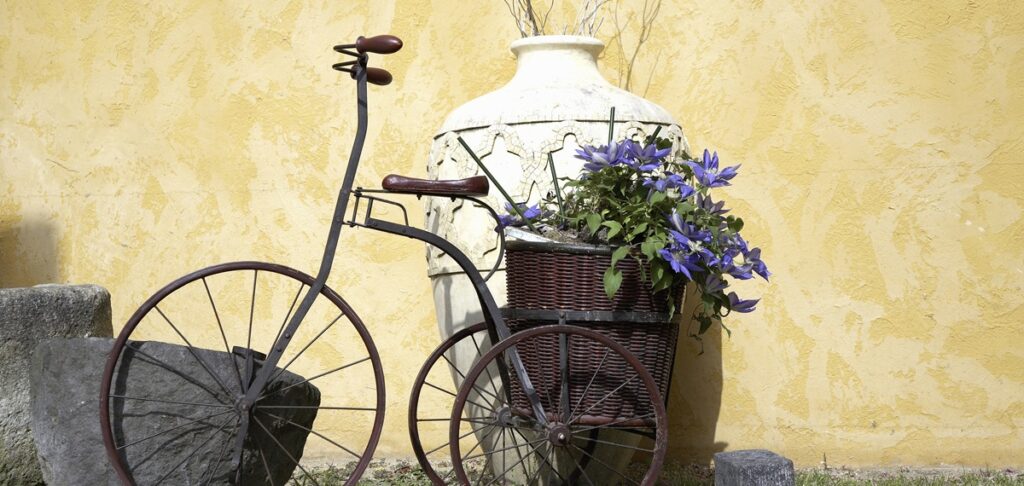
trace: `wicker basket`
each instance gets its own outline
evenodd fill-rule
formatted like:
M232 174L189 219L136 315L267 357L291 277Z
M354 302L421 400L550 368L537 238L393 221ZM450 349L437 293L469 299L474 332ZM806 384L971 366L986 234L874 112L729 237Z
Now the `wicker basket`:
M512 332L555 323L550 319L539 320L515 318L516 311L530 310L585 311L610 311L616 313L616 320L569 321L565 323L588 328L610 337L635 355L653 377L663 397L667 397L678 335L678 323L667 318L671 299L681 300L682 288L652 294L638 261L630 257L616 264L623 275L622 285L612 300L604 293L603 274L610 264L612 248L600 246L509 241L506 254L506 272L509 315L508 324ZM623 386L634 374L623 360L601 362L605 350L588 340L574 338L569 342L570 398L574 405L581 396L585 399L576 409L587 411L588 419L619 420L647 416L653 412L642 382L636 378ZM543 400L547 398L557 403L557 387L560 382L559 345L556 336L537 340L534 346L521 346L519 352L532 382ZM513 402L517 409L530 410L529 403L520 385L513 379ZM621 320L622 315L646 315L645 319ZM594 371L600 366L601 371L584 395ZM650 319L652 315L659 316L659 320Z

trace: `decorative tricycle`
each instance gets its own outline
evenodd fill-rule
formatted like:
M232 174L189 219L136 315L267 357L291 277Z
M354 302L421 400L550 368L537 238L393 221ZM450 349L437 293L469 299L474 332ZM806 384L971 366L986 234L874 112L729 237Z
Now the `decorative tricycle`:
M378 189L353 188L367 129L367 84L388 85L390 73L368 66L368 53L389 54L402 48L400 39L385 34L334 47L337 52L356 58L332 67L351 74L357 85L358 128L332 220L320 269L315 278L292 268L264 262L239 262L217 265L185 275L157 292L132 315L115 341L103 375L100 410L103 438L113 468L125 484L320 484L308 467L347 457L348 467L333 471L348 484L355 484L369 464L381 435L386 404L384 376L379 354L365 325L345 300L325 284L332 269L342 227L360 227L412 238L439 248L457 262L473 284L483 311L483 322L456 332L432 353L417 376L409 403L409 427L414 450L427 475L436 483L487 484L655 484L668 446L664 395L672 358L662 356L658 370L650 370L610 334L566 323L665 320L664 309L625 313L612 309L586 309L542 289L518 294L507 309L499 309L486 283L502 263L506 244L500 231L500 251L495 265L485 277L451 242L408 224L404 207L380 194L468 199L498 217L480 198L489 194L489 182L483 175L460 180L428 181L389 174ZM385 262L371 262L345 275L359 294L380 293L383 289L359 286L387 273ZM544 252L528 243L509 242L518 265L541 265ZM599 248L578 247L574 252L606 266L609 257ZM475 349L475 363L455 363L448 352L458 347ZM438 434L422 434L424 426L446 424L448 442L426 444ZM451 470L437 468L430 456L445 449L451 451ZM401 211L401 224L374 217L384 205ZM628 472L607 453L608 448L625 450L632 464ZM440 403L451 411L436 417L424 411ZM402 309L394 309L394 331L404 326ZM425 390L438 392L449 401L426 397ZM557 271L542 280L559 281Z

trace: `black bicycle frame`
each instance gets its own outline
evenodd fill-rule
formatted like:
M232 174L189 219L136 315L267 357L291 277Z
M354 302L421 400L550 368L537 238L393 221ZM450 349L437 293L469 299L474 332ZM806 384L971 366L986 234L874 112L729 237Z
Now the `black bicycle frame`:
M480 273L465 254L450 242L432 233L421 229L372 218L368 211L364 223L353 220L344 221L349 200L354 191L358 197L365 197L360 189L352 190L366 136L368 113L366 64L367 58L364 54L351 69L357 84L358 127L334 213L320 269L315 280L264 362L263 366L241 400L251 406L259 396L297 329L325 284L330 272L336 252L342 226L360 226L384 232L416 239L436 247L454 259L470 279L481 305L492 343L508 338L511 334L492 295ZM530 401L537 420L542 426L548 422L535 389L531 383L517 351L513 347L510 351L510 360L517 376ZM506 393L510 394L509 376L502 363L498 361ZM243 420L242 427L247 428L247 421Z

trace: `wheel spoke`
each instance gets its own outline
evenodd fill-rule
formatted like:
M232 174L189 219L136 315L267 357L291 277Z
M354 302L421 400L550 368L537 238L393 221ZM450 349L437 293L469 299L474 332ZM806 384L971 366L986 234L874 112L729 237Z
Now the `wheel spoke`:
M489 365L484 368L484 372L488 375L488 382L491 386L492 389L496 395L500 394L499 393L497 388L494 384L494 379L492 374ZM478 358L483 356L481 349L475 335L469 335L476 349L478 354ZM503 386L505 385L503 382Z
M268 380L268 382L272 382L287 370L290 365L297 359L311 346L328 330L339 320L345 315L341 313L303 347L285 366L280 369L272 376Z
M489 430L486 432L478 439L476 444L467 452L467 456L473 453L477 448L481 446L483 440L487 438L495 429L496 425L491 425ZM463 462L480 456L475 456L473 457L465 457L461 459Z
M539 383L543 388L543 395L545 399L546 406L545 410L556 410L551 401L551 395L552 385L550 382L547 370L535 370L539 376ZM532 348L532 354L535 356L542 356L545 355L538 350L538 343L534 340L530 340L529 342ZM524 343L520 342L512 346L518 353L519 346ZM538 400L541 394L536 388L536 383L532 383L534 386L534 391L538 394ZM545 412L544 420L548 419Z
M258 401L270 396L291 388L297 386L304 384L311 381L361 363L370 360L370 355L364 358L328 371L304 380L298 382L268 393L262 395L255 401Z
M248 326L247 342L246 347L248 349L252 349L252 332L254 316L254 311L256 291L258 275L259 270L254 268L252 291L251 297L250 312Z
M227 410L211 414L195 419L191 419L185 422L170 428L161 431L135 441L115 447L118 451L126 448L151 439L181 428L191 424L204 421L216 417L229 413L234 412L234 410Z
M568 372L569 340L567 334L560 332L559 337L560 378L560 382L559 391L560 395L559 406L563 422L568 423L570 417L569 412L569 391Z
M640 375L638 373L634 373L632 377L621 384L613 390L605 395L599 400L593 404L586 410L581 413L572 423L579 420L583 416L588 412L596 407L605 400L610 397L632 381Z
M591 378L577 402L573 407L570 413L570 418L573 416L587 395L592 385L596 379L611 350L607 348L598 366L595 370Z
M243 380L242 380L240 371L238 369L234 356L228 343L221 319L205 277L202 277L202 282L215 317L225 350L229 365L234 371L237 378L240 391L244 390Z
M230 444L231 440L224 440L221 450L218 454L218 459L213 468L209 470L209 478L204 484L208 485L215 479L217 471L218 470L227 450L227 446ZM237 423L235 429L228 435L233 435L237 432L238 428Z
M487 454L486 458L479 477L475 485L479 485L479 481L483 480L489 470L492 456L491 454ZM503 437L504 433L504 429L500 429L499 437Z
M206 440L179 462L160 477L154 485L155 486L159 485L199 451L204 447L231 421L232 417L228 417L228 420L224 421Z
M307 409L330 410L366 411L377 411L377 408L359 407L327 406L313 406L291 405L258 405L258 408L263 409Z
M184 380L210 394L212 398L224 403L223 397L216 391L182 371L146 352L142 350L138 342L130 342L125 345L134 352L151 361L155 365L160 367L178 376Z
M460 440L470 435L480 431L490 426L494 426L496 423L490 423L476 429L472 429L468 432L458 437ZM435 448L430 451L425 453L424 456L431 454L447 446L451 443L449 439L449 441Z
M194 406L200 406L216 408L225 408L234 409L234 406L230 405L189 402L178 401L147 398L113 394L108 394L109 398L118 398L128 400L143 401Z
M424 384L430 387L454 397L458 398L456 394L448 390L442 388L431 383L427 381L424 381ZM498 414L494 409L469 399L467 396L466 402L495 414Z
M576 449L583 454L587 456L592 460L603 466L610 471L615 473L620 477L632 484L640 484L625 476L616 469L608 465L608 464L582 449L570 443L569 446Z
M588 431L596 429L605 428L635 420L640 420L644 419L649 418L655 414L652 412L639 417L632 417L623 419L605 424L576 429L575 430L576 433ZM656 429L656 426L651 426L647 427ZM633 428L641 428L639 427L630 427Z
M256 423L267 435L303 473L307 479L311 480L313 484L319 486L319 484L294 457L273 435L269 430L257 417L253 416L252 418Z
M548 460L548 458L541 454L537 454L546 464L549 469L553 470L555 469ZM515 432L523 439L521 440L526 440L526 436L522 435L522 433L517 430ZM542 466L538 465L537 470L537 474L540 475L541 471L541 467ZM546 439L540 439L543 440L548 440Z
M581 440L602 444L623 448L650 453L656 451L653 449L649 449L631 446L624 445L619 443L601 440L588 437L577 437Z
M441 357L448 363L452 370L454 370L462 379L464 385L466 377L454 364L453 362L442 353ZM474 384L469 385L480 393L482 397L484 393L485 394L489 395L496 400L500 400L497 396L486 390L482 389Z
M568 483L567 479L563 477L553 463L552 459L552 455L556 454L556 448L552 447L548 447L548 452L545 457L545 462L554 474L561 480L562 480L563 484Z
M482 453L474 456L465 457L461 460L465 461L485 456L496 452L500 452L505 450L509 450L520 446L519 445L515 446L506 447L501 449L492 449L491 451ZM546 437L544 438L538 439L527 443L526 445L530 445L542 442L548 440Z
M216 374L212 372L206 363L196 353L194 348L189 341L163 312L158 306L154 305L154 308L159 314L172 328L185 343L189 352L198 362L201 366L214 380L217 384L224 392L227 397L232 397L231 393Z
M519 431L515 429L511 429L508 435L513 443L516 447L513 449L519 458L521 464L524 460L524 458L520 451L520 447L515 437L516 434L523 435ZM503 467L505 463L504 458L504 451L503 454Z
M571 449L567 447L566 451L572 460L577 466L577 469L581 472L583 476L587 481L588 485L594 486L595 484L591 479L587 473L585 465L580 465L580 461L573 455Z
M267 475L267 481L273 486L274 486L273 476L270 470L268 462L265 456L265 454L259 441L254 441L257 447L262 464Z
M300 295L305 287L304 283L300 282L299 290L296 293L292 303L274 339L271 344L271 349L277 346L278 341L283 331L291 316Z
M488 483L484 486L488 486L498 480L505 477L506 474L520 464L524 462L525 458L504 469L501 474L498 475ZM531 448L530 452L525 456L528 457L535 452L540 448L542 444L538 444L537 446ZM529 444L526 445L529 447Z
M271 417L285 422L288 424L305 431L313 434L323 439L350 454L358 460L362 459L360 455L320 433L286 418L268 412L264 410L257 409L257 411L265 414Z

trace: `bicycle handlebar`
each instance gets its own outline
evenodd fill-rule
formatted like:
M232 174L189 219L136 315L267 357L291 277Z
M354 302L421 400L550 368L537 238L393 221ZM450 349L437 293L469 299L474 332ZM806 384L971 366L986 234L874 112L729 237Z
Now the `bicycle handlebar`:
M356 50L360 53L364 53L369 52L379 54L389 54L399 51L403 46L403 42L397 36L386 35L379 35L367 38L362 36L358 37L355 43Z
M393 78L392 74L386 70L380 68L369 67L365 68L368 83L382 86L390 84L392 82Z
M343 44L334 46L334 51L357 58L354 60L337 63L332 66L333 69L349 73L355 80L358 70L364 71L366 75L366 82L381 86L390 84L394 77L386 70L379 68L367 67L368 59L367 53L384 54L389 54L399 51L403 46L403 42L398 37L391 35L378 35L371 37L359 36L354 44Z

